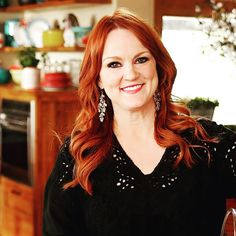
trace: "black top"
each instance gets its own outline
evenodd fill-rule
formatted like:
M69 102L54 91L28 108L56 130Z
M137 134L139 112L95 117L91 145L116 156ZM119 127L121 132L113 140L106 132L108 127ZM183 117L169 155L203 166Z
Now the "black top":
M45 192L45 198L43 232L43 236L130 236L134 235L181 236L219 236L225 213L226 198L236 198L236 134L222 126L210 121L202 120L201 123L210 135L217 135L220 139L220 143L210 143L193 140L191 130L185 131L182 135L191 142L195 144L200 144L208 148L212 157L209 164L207 150L202 148L193 148L192 155L196 163L192 168L188 168L183 162L175 169L173 164L179 152L178 145L167 148L161 160L151 174L144 175L126 154L115 137L111 153L93 173L91 177L93 184L94 195L90 196L79 186L64 191L61 186L72 179L74 162L69 153L69 139L64 143L60 150L56 164L48 180Z

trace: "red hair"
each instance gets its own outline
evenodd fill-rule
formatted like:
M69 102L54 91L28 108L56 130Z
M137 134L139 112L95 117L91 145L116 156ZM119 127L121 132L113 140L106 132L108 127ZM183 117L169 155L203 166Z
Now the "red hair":
M189 116L189 110L182 106L171 101L171 94L172 88L176 75L176 67L169 54L163 44L157 32L144 21L131 12L123 9L119 9L111 16L104 16L97 24L90 34L87 46L86 47L80 73L78 93L81 109L76 120L76 124L72 133L70 149L73 156L76 162L75 167L74 180L65 185L65 188L75 186L79 184L90 194L92 194L92 184L89 178L94 169L100 164L107 155L110 150L112 145L113 123L113 110L110 99L106 96L106 100L108 105L104 122L100 123L98 116L98 103L100 90L98 86L99 75L101 67L102 56L107 36L113 30L117 28L122 28L130 30L151 53L155 59L159 82L158 88L161 96L161 108L156 115L155 126L155 138L158 144L164 147L169 147L177 144L180 148L180 154L176 164L177 164L183 159L187 166L194 164L190 154L190 145L180 136L180 132L188 128L193 128L196 138L201 139L211 140L201 126L194 119ZM186 115L179 115L181 113Z

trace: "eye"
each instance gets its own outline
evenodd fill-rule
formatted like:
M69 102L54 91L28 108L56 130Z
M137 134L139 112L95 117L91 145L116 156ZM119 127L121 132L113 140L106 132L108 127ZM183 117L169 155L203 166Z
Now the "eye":
M107 67L112 68L117 68L121 66L121 63L114 61L115 62L110 62L107 66Z
M142 64L148 61L148 58L146 57L140 57L136 59L136 63L141 64Z

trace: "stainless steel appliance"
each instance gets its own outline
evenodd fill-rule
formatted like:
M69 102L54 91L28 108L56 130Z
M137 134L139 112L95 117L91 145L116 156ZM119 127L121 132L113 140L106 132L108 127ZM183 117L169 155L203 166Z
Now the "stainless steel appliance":
M17 181L22 182L28 185L33 185L33 175L34 153L34 136L32 131L34 130L34 124L32 115L34 110L34 102L26 102L3 99L1 102L0 123L0 174L8 177Z

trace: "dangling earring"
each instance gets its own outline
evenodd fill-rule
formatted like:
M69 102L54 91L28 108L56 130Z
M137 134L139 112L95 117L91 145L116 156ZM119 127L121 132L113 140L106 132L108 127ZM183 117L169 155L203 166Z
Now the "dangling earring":
M156 91L154 94L154 96L153 96L156 107L156 111L159 111L160 109L161 103L161 99L160 92Z
M107 105L105 99L104 100L105 96L103 92L103 90L102 88L99 100L98 107L99 119L101 123L104 121L105 114Z

